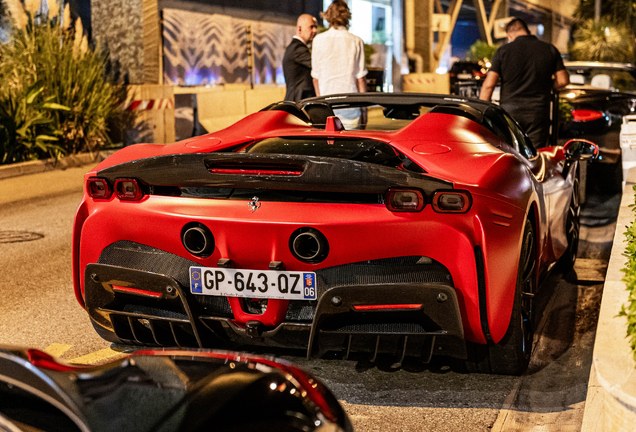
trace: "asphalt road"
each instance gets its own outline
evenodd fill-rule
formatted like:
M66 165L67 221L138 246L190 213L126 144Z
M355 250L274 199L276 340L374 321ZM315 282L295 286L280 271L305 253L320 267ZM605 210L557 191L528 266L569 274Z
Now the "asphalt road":
M565 275L554 273L545 284L538 300L541 306L537 324L536 347L529 370L522 378L465 373L460 366L445 357L427 364L408 358L401 369L391 369L392 358L381 358L375 365L365 359L343 360L338 357L307 361L301 354L280 352L276 354L293 361L322 379L344 404L358 431L446 431L529 430L556 431L579 430L582 418L604 272L614 231L610 209L613 197L590 197L591 209L586 214L587 226L583 227L581 248L576 272ZM55 350L67 360L97 352L108 352L111 346L96 335L86 315L74 298L71 277L71 234L73 215L82 197L80 190L0 205L0 262L3 276L0 285L0 343Z

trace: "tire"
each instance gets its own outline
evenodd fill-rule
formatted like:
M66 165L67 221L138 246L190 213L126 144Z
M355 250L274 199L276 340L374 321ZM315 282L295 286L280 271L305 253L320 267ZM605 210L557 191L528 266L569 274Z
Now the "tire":
M525 225L515 289L515 294L512 312L508 328L505 335L499 343L485 345L472 343L468 344L468 359L466 364L468 371L506 375L520 375L527 369L532 349L534 331L532 322L533 314L532 296L536 291L536 247L534 230L531 222L527 220Z
M573 189L566 219L565 231L567 240L567 248L560 260L559 265L562 271L566 272L573 268L577 257L580 234L580 193L579 189L580 185L578 174L574 178Z

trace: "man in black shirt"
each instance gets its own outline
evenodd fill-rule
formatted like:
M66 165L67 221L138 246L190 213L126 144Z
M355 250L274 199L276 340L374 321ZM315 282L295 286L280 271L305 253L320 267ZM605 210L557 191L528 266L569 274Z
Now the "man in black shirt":
M492 65L483 83L479 99L490 101L494 88L501 79L500 104L523 128L536 148L545 147L549 142L551 89L560 90L569 84L569 75L565 69L560 53L553 45L539 40L530 33L526 23L518 18L514 18L505 26L508 42L497 50L492 60Z
M317 32L317 20L312 16L308 14L302 14L297 21L297 31L291 42L286 49L283 59L283 71L286 83L286 94L284 99L290 101L298 101L305 98L316 96L311 75L311 54L307 45L315 36Z

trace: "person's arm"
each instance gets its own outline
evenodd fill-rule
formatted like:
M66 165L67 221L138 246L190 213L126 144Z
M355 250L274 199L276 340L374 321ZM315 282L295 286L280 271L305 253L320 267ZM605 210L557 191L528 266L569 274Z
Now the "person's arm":
M294 60L298 63L310 69L312 68L312 64L311 53L307 47L303 45L298 44L295 50L294 55Z
M490 101L492 97L493 92L495 88L499 78L499 74L493 71L489 71L487 74L485 79L482 85L479 98L485 101Z
M555 75L554 86L555 90L559 91L566 87L570 83L570 79L569 74L566 69L561 69L563 70L558 70Z
M356 83L358 91L358 92L363 93L367 92L366 91L366 75L365 77L359 78L357 79Z
M314 78L312 78L313 86L317 97L320 96L319 84L318 79Z

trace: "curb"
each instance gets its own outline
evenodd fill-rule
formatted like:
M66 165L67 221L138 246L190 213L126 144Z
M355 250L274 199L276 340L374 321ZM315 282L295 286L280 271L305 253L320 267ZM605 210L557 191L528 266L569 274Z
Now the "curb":
M627 318L617 316L623 304L627 303L629 295L625 284L622 280L623 274L621 270L628 260L623 254L626 246L624 234L625 227L633 222L635 214L630 207L634 202L633 183L627 183L623 192L611 254L604 286L593 354L593 364L590 376L581 432L610 431L615 432L636 431L636 365L627 334Z
M63 170L68 168L77 167L100 162L116 152L117 150L106 150L93 153L84 153L67 156L56 161L54 158L24 162L7 165L0 165L0 180L27 175L41 173L56 170Z

